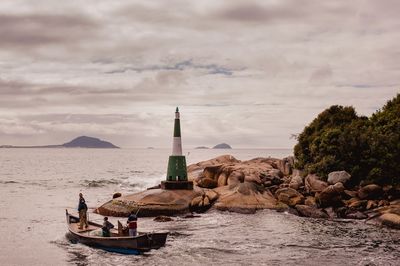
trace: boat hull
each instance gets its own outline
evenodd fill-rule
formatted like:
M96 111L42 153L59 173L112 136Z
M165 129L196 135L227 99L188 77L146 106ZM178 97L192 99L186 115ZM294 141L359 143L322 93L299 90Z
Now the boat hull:
M143 233L139 233L139 235L134 237L128 236L114 236L106 237L89 235L91 231L101 228L101 225L93 222L88 221L89 227L87 230L79 230L78 228L79 218L75 216L71 215L66 212L69 232L66 236L73 242L78 242L90 246L100 248L111 251L127 254L133 254L148 251L152 249L157 249L165 245L168 234L168 232Z

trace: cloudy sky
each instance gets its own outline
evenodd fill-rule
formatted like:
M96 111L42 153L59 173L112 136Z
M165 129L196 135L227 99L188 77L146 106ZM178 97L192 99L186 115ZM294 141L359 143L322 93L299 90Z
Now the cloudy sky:
M221 142L226 142L237 148L292 147L295 141L289 137L299 132L319 113L332 104L353 105L360 114L369 115L400 91L400 0L313 1L292 0L234 1L124 1L74 0L62 1L40 0L1 0L0 5L0 144L33 145L64 143L79 135L88 135L108 140L121 147L169 147L171 143L175 105L181 108L183 143L187 148L203 145L211 146Z

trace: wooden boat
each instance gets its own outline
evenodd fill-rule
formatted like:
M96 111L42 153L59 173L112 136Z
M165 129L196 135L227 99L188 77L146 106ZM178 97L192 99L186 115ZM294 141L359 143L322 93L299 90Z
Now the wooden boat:
M153 249L157 249L165 245L166 239L168 235L168 232L161 232L143 233L139 232L137 236L134 237L126 235L126 233L123 229L122 225L118 220L118 231L114 229L111 229L111 237L104 237L93 234L100 231L103 225L90 221L88 221L88 228L79 229L79 218L68 213L66 209L66 217L69 233L67 236L72 242L78 242L86 245L103 249L109 251L127 254L139 254Z

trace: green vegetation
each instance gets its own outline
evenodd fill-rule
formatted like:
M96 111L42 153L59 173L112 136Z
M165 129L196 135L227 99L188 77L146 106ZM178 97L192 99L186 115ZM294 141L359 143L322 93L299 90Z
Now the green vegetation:
M352 175L352 183L357 184L362 181L365 183L394 184L400 183L400 93L394 98L387 102L383 108L375 113L369 118L357 115L353 107L332 106L321 113L308 125L298 137L298 142L294 149L295 156L297 160L296 167L304 169L309 173L315 173L326 178L330 171L345 170Z

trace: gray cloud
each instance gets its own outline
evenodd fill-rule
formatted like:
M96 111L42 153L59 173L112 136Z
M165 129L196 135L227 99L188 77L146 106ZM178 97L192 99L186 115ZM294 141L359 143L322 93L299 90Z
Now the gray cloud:
M77 135L94 135L112 140L120 146L169 146L174 107L180 105L182 112L182 127L184 131L184 146L212 145L224 140L236 147L292 146L290 134L297 133L320 112L331 104L354 105L360 114L369 114L399 92L400 50L399 46L400 4L396 1L377 2L372 0L315 2L310 0L258 1L157 1L153 2L133 1L100 1L90 0L80 3L40 0L36 1L14 0L13 5L0 2L0 139L6 143L42 144L63 142Z

